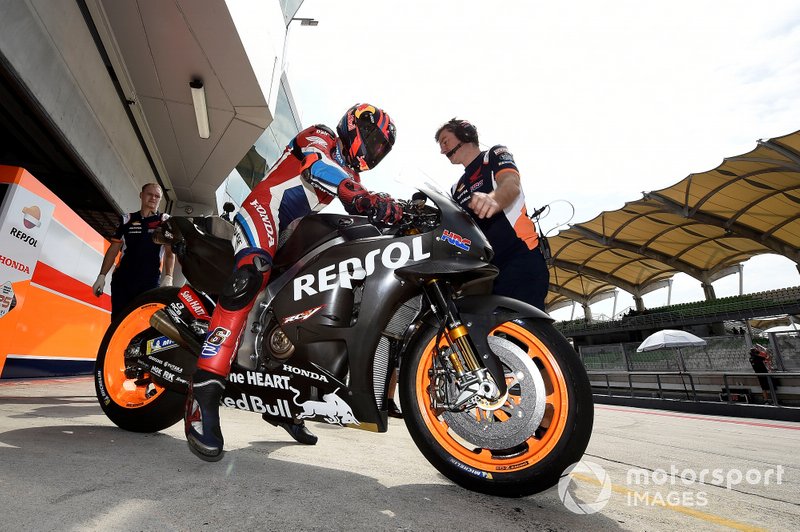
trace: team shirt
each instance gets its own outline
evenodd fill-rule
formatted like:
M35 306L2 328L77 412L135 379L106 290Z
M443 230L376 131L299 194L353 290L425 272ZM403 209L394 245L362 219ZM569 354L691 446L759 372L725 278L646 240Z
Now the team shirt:
M162 246L153 242L152 235L155 229L170 216L166 214L157 212L147 217L142 217L141 212L122 214L120 224L111 238L111 242L122 242L121 255L114 276L122 275L127 278L157 278L160 274L160 269L162 254Z
M522 189L514 202L501 212L489 218L479 219L468 206L473 193L480 192L488 194L497 188L496 178L505 172L518 171L512 155L505 146L497 145L482 153L466 167L464 173L451 189L452 196L464 209L472 215L476 223L486 236L495 252L494 262L504 261L513 254L521 250L534 250L538 244L538 236L533 222L528 216L525 205L525 198Z

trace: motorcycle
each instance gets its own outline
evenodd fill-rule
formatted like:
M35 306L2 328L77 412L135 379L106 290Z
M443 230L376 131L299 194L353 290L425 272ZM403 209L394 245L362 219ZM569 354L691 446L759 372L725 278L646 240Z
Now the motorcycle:
M406 427L423 456L446 477L466 489L497 496L522 497L555 486L564 470L583 456L593 425L593 404L588 377L575 351L554 327L548 314L518 300L489 294L497 269L489 263L494 251L471 217L446 195L427 186L403 204L403 221L396 226L379 228L366 217L335 214L314 214L299 220L274 257L270 281L250 311L221 402L224 406L262 414L279 421L302 419L386 433L389 377L399 363L399 397ZM99 349L94 374L97 397L106 416L121 428L137 432L156 432L181 421L188 387L222 284L233 268L232 225L218 217L172 218L166 221L159 241L172 245L188 281L184 286L158 288L141 295L108 329Z

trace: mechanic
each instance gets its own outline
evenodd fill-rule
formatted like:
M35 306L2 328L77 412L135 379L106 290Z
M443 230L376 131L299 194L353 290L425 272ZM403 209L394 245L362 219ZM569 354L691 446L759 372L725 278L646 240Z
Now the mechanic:
M439 144L441 153L453 164L461 164L465 169L463 174L451 189L452 196L474 219L489 241L495 253L492 263L500 270L493 286L493 293L524 301L544 311L546 297L549 287L549 273L533 221L528 217L519 172L512 155L505 146L496 145L485 151L480 150L477 128L468 121L453 118L436 130L435 139Z
M112 320L116 319L132 300L142 293L159 286L171 286L175 258L169 246L163 246L153 242L152 235L155 229L169 216L157 210L162 197L162 189L157 183L148 183L143 186L139 196L141 200L140 211L123 214L116 230L110 240L111 243L104 256L99 274L91 289L97 298L103 293L107 276L121 251L121 256L112 276L111 282Z

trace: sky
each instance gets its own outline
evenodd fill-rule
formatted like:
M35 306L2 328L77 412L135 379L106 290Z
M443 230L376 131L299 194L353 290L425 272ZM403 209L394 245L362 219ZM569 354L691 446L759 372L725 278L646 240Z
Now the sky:
M317 18L319 26L289 25L286 70L303 125L322 123L334 127L348 106L365 101L386 109L399 129L392 153L375 169L362 176L367 187L407 199L416 183L431 181L446 189L464 170L449 163L433 138L438 127L454 116L476 124L483 149L502 143L512 152L519 168L529 211L550 204L550 213L541 223L548 236L641 198L642 192L667 188L691 174L711 170L726 158L752 151L758 140L782 136L800 129L800 4L793 1L680 0L543 2L534 0L474 1L305 0L296 16ZM800 285L800 275L793 262L770 254L745 262L743 282L744 293ZM671 292L671 303L703 300L699 281L678 273ZM592 305L593 315L618 313L633 304L631 296L622 290L617 298ZM731 276L713 283L718 297L739 294L739 276ZM666 288L644 296L646 307L667 305ZM580 306L554 311L557 320L583 316Z

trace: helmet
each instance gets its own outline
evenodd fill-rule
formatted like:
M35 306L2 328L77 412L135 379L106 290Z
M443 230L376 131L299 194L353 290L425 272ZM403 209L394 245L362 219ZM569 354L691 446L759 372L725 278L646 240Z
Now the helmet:
M375 167L391 150L395 141L396 129L389 115L382 110L369 104L356 104L347 111L337 126L337 132L343 147L343 156L348 165L356 171L365 171Z

